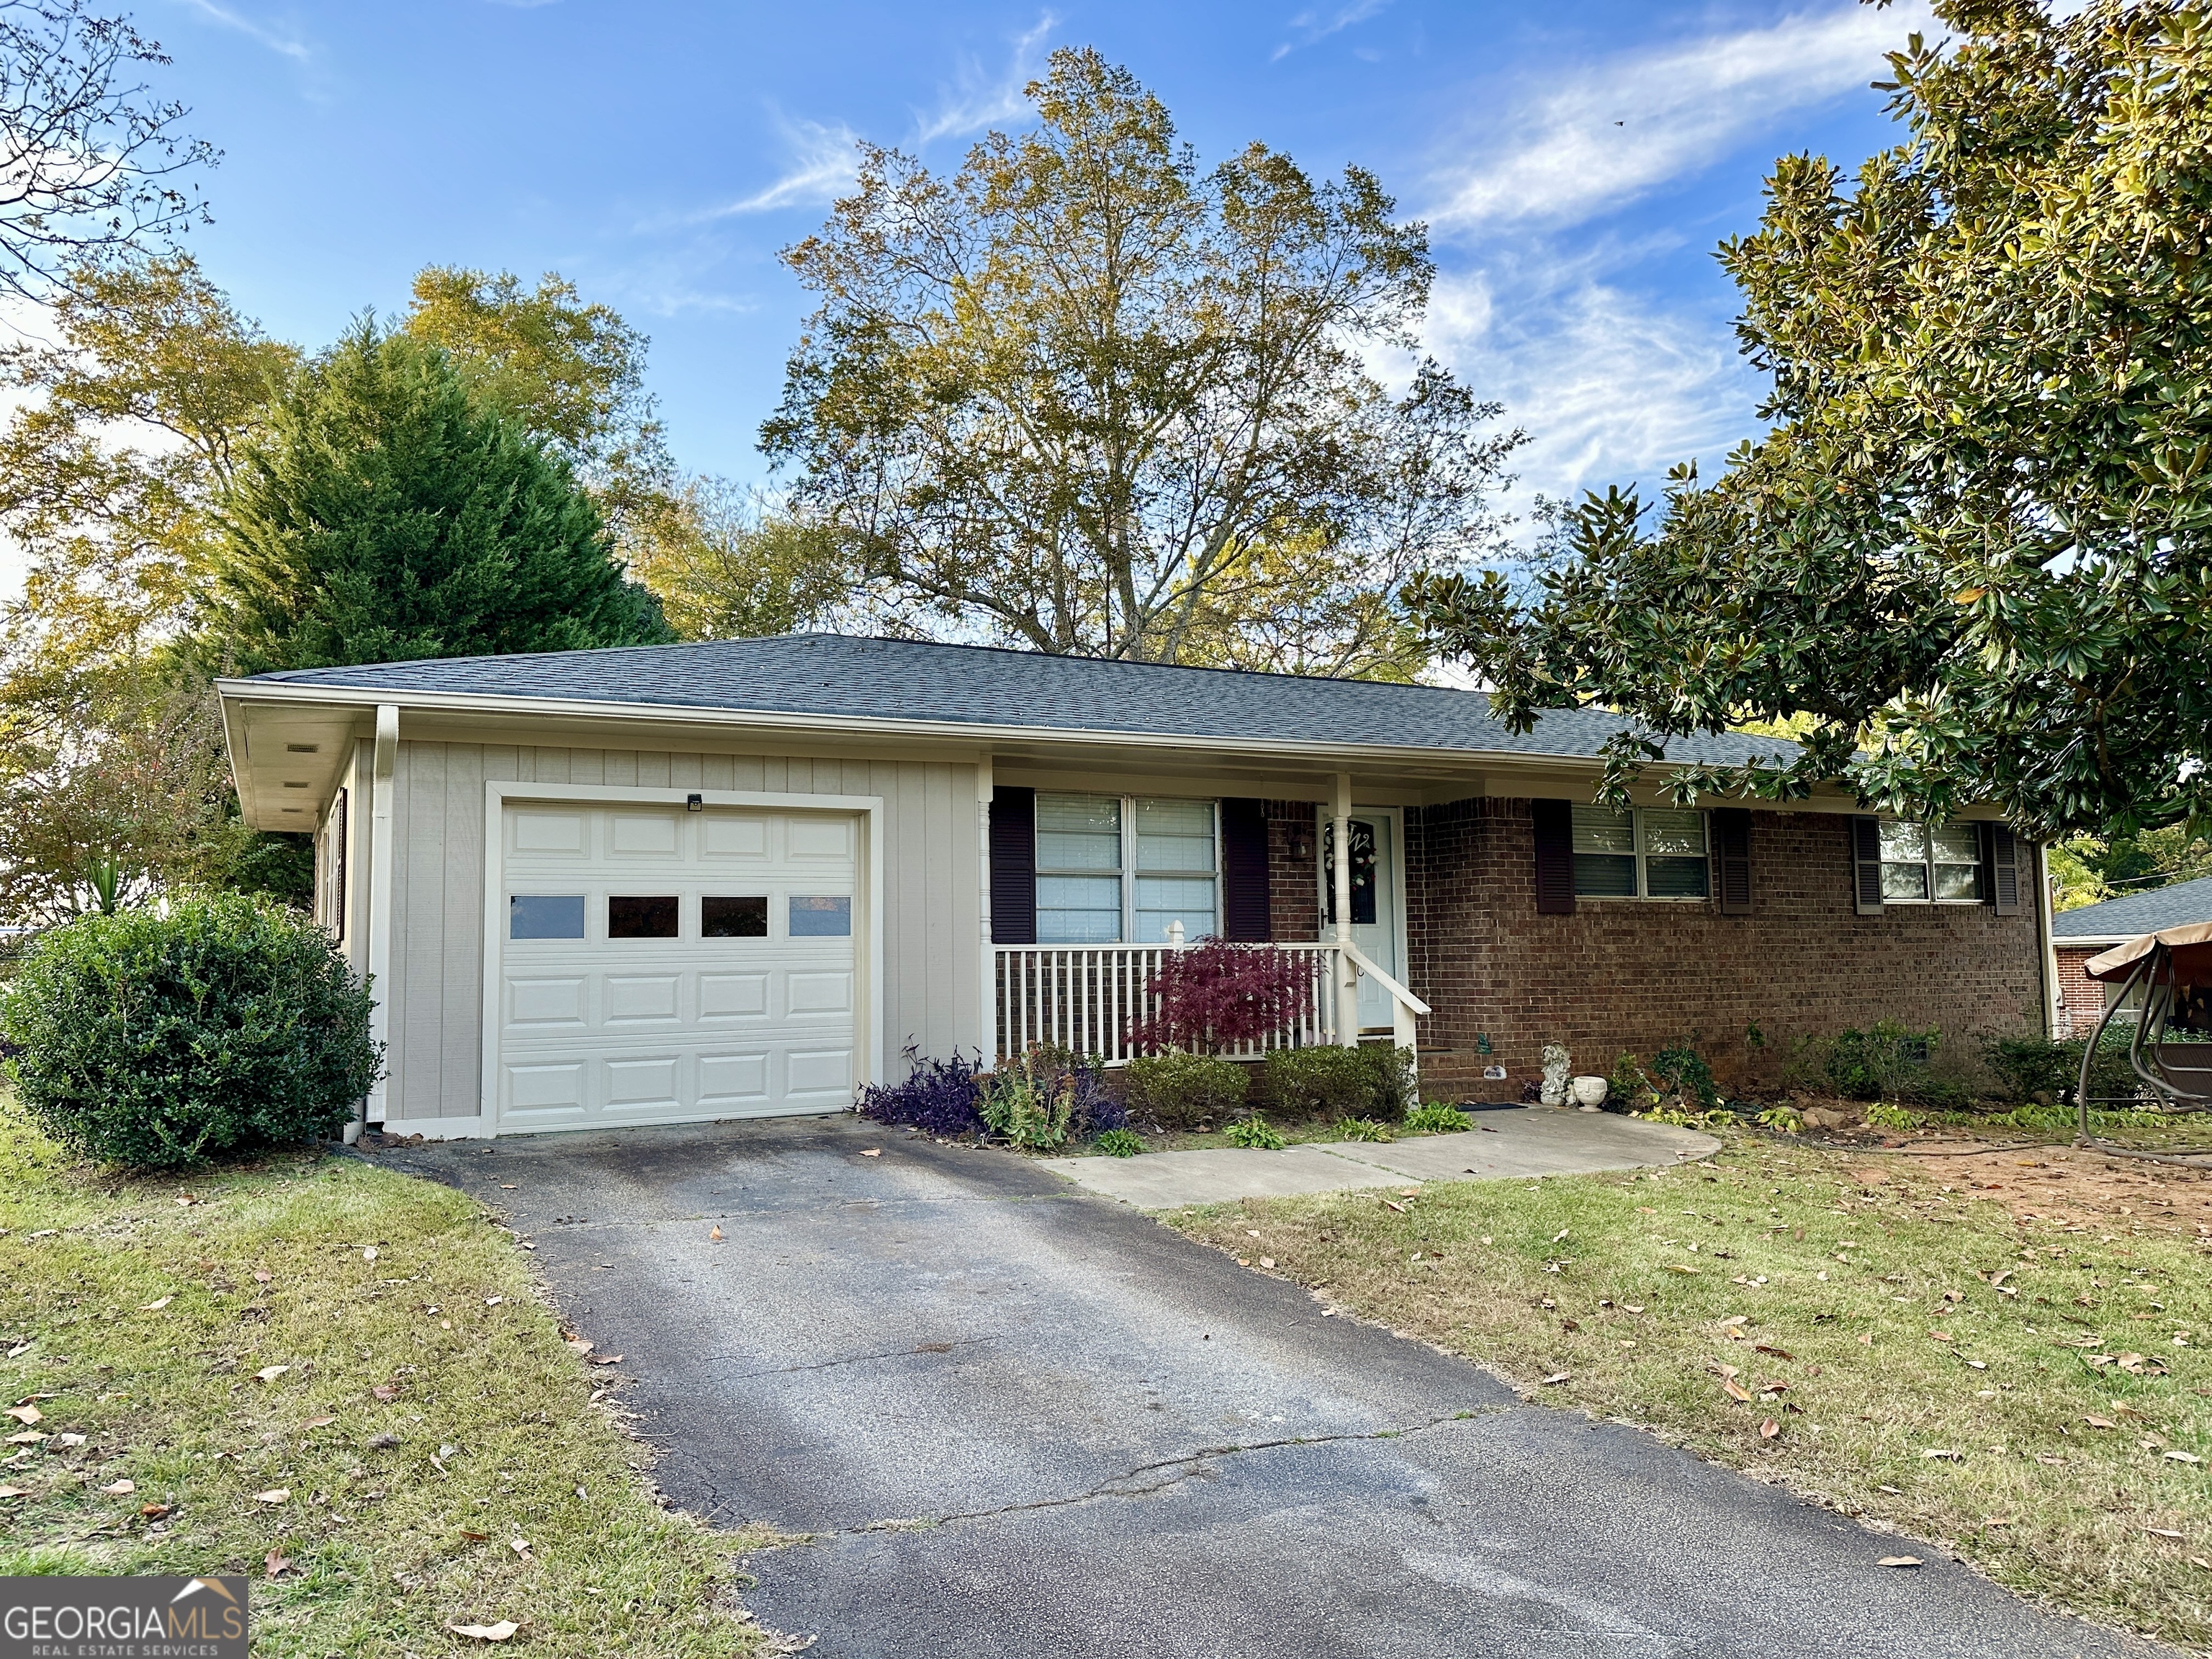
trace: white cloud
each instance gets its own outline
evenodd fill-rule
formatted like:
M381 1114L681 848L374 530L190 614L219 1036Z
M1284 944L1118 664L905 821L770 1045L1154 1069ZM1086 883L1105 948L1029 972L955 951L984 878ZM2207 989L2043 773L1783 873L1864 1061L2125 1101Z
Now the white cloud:
M205 20L242 33L270 50L302 63L312 60L312 48L291 33L278 31L213 0L181 0L187 9Z
M856 177L858 135L842 123L831 127L811 121L782 123L783 133L793 155L792 166L781 178L750 196L691 216L696 222L773 210L793 206L819 206L832 202L851 187Z
M1884 68L1882 55L1929 21L1925 0L1907 0L1886 10L1853 3L1794 14L1772 25L1619 56L1553 81L1551 90L1495 118L1494 129L1505 138L1439 175L1429 222L1445 233L1511 223L1578 223L1713 164L1776 118L1864 86Z
M1655 499L1668 467L1694 458L1711 478L1728 449L1758 433L1756 378L1734 351L1732 340L1707 320L1671 314L1603 278L1593 267L1525 270L1509 264L1498 270L1440 276L1433 295L1425 344L1479 394L1504 401L1508 422L1528 430L1530 441L1513 458L1519 481L1505 507L1521 517L1518 539L1529 540L1536 528L1528 517L1538 496L1572 501L1585 489L1636 480L1647 500Z
M1336 8L1311 8L1291 18L1287 26L1293 33L1293 38L1279 45L1270 57L1270 61L1279 61L1294 51L1308 46L1378 14L1390 3L1390 0L1354 0Z
M994 122L1014 119L1028 111L1023 91L1042 70L1043 46L1060 20L1045 11L1034 27L1015 39L1007 69L994 80L988 78L972 58L962 64L954 86L945 90L936 110L928 115L917 114L913 142L917 149L944 137L959 136L981 130Z

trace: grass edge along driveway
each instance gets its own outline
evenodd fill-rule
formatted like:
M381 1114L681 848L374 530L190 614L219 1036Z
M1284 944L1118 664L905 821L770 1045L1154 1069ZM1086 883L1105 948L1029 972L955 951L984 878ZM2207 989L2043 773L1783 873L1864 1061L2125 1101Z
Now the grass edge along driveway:
M84 1164L46 1139L0 1097L0 1387L13 1410L0 1468L1 1573L251 1574L256 1653L368 1659L500 1650L448 1627L518 1623L514 1647L534 1654L728 1659L768 1645L734 1601L732 1558L764 1538L719 1533L659 1507L648 1488L647 1455L614 1416L618 1367L590 1365L564 1339L515 1242L481 1206L450 1189L348 1158L281 1152L249 1168L131 1178Z
M1308 1284L1328 1304L1494 1366L1534 1399L1638 1425L1710 1460L1790 1487L1841 1513L1941 1544L2004 1585L2087 1617L2202 1650L2212 1647L2212 1297L2203 1241L2122 1220L2087 1231L2022 1218L1952 1186L1941 1160L1831 1152L1738 1133L1711 1162L1664 1171L1471 1182L1243 1202L1169 1212L1164 1220L1253 1267Z

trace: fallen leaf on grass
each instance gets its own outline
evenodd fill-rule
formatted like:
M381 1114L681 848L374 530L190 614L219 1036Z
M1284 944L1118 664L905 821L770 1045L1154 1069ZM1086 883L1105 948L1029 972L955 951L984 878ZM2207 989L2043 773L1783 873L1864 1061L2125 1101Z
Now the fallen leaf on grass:
M0 1498L10 1498L27 1495L27 1489L9 1485L0 1485Z
M528 1562L532 1559L531 1547L527 1540L517 1537L510 1540L510 1549L524 1561Z
M514 1620L502 1620L489 1625L465 1624L449 1624L447 1627L452 1632L473 1639L498 1643L507 1642L520 1628Z
M172 1295L165 1295L155 1300L142 1305L140 1311L158 1311L170 1304L173 1298Z
M1408 1206L1389 1199L1383 1199L1380 1200L1384 1206L1395 1212L1406 1213Z
M267 1284L271 1282L272 1275L265 1270L257 1270L252 1274L255 1282L260 1284Z
M399 1389L395 1385L386 1384L374 1385L370 1391L373 1396L380 1401L391 1402L398 1398Z
M1922 1450L1921 1456L1925 1460L1937 1460L1958 1462L1964 1461L1964 1454L1958 1450L1948 1449L1929 1449Z
M1753 1398L1752 1395L1732 1378L1723 1378L1722 1386L1728 1397L1739 1403L1749 1403Z
M1954 1340L1952 1334L1947 1331L1936 1330L1930 1330L1928 1334L1931 1340L1944 1342L1948 1342Z
M1753 1352L1788 1360L1793 1360L1795 1356L1787 1351L1778 1347L1763 1344L1754 1345Z
M2179 1530L2156 1527L2146 1526L2142 1529L2151 1534L2171 1540L2179 1540L2185 1535Z
M1668 1264L1668 1270L1678 1273L1697 1277L1698 1270L1688 1266L1680 1264Z
M274 1364L262 1368L254 1374L255 1380L265 1383L271 1382L288 1372L292 1368L288 1364Z
M290 1489L280 1487L268 1490L254 1494L255 1500L264 1504L279 1504L288 1501L290 1496Z
M135 1492L135 1483L128 1479L120 1479L99 1489L105 1494L114 1496L128 1495Z
M33 1430L27 1430L8 1437L5 1443L19 1445L31 1445L43 1442L51 1437L43 1431Z
M35 1405L22 1404L7 1408L4 1414L25 1425L34 1425L42 1419L43 1414Z
M2099 1416L2088 1415L2082 1419L2083 1423L2092 1428L2102 1430L2112 1430L2116 1425L2113 1421Z
M140 1512L143 1517L150 1520L157 1520L166 1516L170 1513L170 1505L155 1502L142 1505Z
M483 1532L465 1528L462 1528L460 1534L462 1537L471 1541L488 1541L490 1535Z
M1260 1265L1264 1268L1273 1269L1276 1265L1276 1259L1271 1256L1263 1256L1259 1258Z
M1571 1380L1571 1373L1563 1372L1545 1377L1542 1386L1553 1386L1565 1383Z
M362 1255L363 1261L373 1262L378 1259L379 1252L375 1247L371 1246L363 1248Z
M1759 1425L1759 1433L1761 1439L1771 1440L1777 1438L1780 1432L1780 1425L1774 1419L1767 1419Z
M58 1444L65 1448L80 1447L87 1443L88 1437L82 1433L65 1432L56 1437Z
M1919 1558L1900 1555L1882 1557L1876 1565L1885 1568L1905 1569L1917 1568L1923 1565Z
M2163 1455L2165 1459L2187 1464L2199 1464L2205 1462L2200 1455L2183 1450L2176 1449L2168 1449Z
M1553 1236L1550 1242L1555 1243L1565 1240L1569 1236L1567 1229L1562 1229Z
M278 1578L293 1568L292 1560L274 1548L266 1553L264 1559L265 1577L271 1579Z
M313 1429L331 1425L338 1419L333 1415L322 1415L307 1419L303 1425L304 1429Z

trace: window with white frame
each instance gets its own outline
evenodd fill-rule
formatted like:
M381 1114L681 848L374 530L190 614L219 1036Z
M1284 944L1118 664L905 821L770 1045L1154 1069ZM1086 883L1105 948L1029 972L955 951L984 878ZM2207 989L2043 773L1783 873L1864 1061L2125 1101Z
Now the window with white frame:
M1925 901L1980 903L1985 896L1981 836L1977 825L1935 826L1922 823L1884 820L1879 825L1882 893L1885 902Z
M1153 799L1040 791L1036 799L1036 938L1042 944L1164 943L1170 924L1179 921L1188 940L1218 933L1218 836L1216 803L1209 799Z
M1649 808L1615 810L1577 804L1572 808L1572 844L1575 894L1581 898L1703 899L1710 895L1710 880L1705 816L1701 811Z

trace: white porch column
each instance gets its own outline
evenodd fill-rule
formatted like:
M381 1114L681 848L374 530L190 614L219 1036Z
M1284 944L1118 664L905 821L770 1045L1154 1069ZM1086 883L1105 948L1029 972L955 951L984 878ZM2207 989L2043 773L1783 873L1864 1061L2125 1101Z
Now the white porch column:
M370 1018L371 1038L385 1053L386 1071L368 1097L366 1119L380 1122L386 1120L389 1070L394 1060L388 1051L392 919L394 772L398 732L398 706L386 704L377 706L372 775L370 884L368 902L367 970L374 999ZM488 826L489 835L499 835L498 824Z
M1348 773L1335 774L1333 811L1334 881L1336 943L1347 947L1352 944L1352 880L1350 818L1352 809L1352 775ZM1358 1038L1358 972L1346 949L1336 953L1336 1021L1338 1041L1341 1046L1356 1047Z
M995 1064L998 1054L998 979L992 920L991 842L991 806L994 787L994 757L987 752L977 758L976 799L979 865L980 983L979 1025L974 1046L987 1062Z

